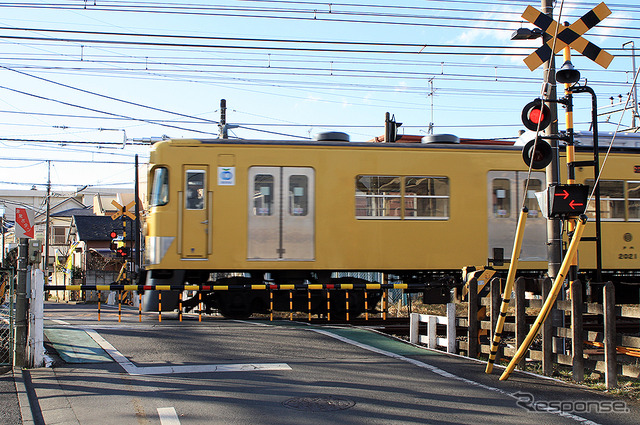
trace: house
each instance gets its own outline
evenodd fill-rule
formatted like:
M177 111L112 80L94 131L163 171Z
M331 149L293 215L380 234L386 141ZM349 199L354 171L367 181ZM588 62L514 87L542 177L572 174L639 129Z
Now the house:
M123 262L111 248L110 245L112 241L111 232L115 231L119 237L123 237L123 244L133 250L134 243L133 238L134 233L132 220L125 220L124 226L122 219L113 220L111 216L77 215L73 217L70 229L70 243L76 243L76 253L80 253L82 257L77 260L81 260L76 264L81 264L83 271L92 270L108 270L110 271L119 270Z
M48 247L47 255L42 254L43 260L48 257L48 271L52 272L57 256L59 261L65 261L68 248L75 237L71 233L73 216L100 216L109 218L119 210L114 202L120 205L128 205L134 198L133 189L109 188L84 188L75 192L53 192L49 194L47 205L47 192L40 190L0 190L0 209L4 209L8 230L3 235L3 253L18 245L11 227L15 219L14 212L17 206L29 208L35 211L35 238L43 242L42 247ZM49 240L45 242L47 226L47 207L49 211ZM104 240L108 247L108 232ZM141 211L143 206L141 201Z

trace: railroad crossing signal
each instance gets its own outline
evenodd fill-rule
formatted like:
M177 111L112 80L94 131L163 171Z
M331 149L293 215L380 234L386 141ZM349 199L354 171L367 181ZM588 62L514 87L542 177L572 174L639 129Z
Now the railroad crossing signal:
M568 46L581 53L601 66L606 69L613 59L612 55L582 37L583 34L612 13L603 1L568 27L561 25L548 16L531 6L527 7L522 17L541 29L552 38L523 60L528 67L532 71L551 58L553 48L553 55ZM557 34L557 38L554 45L553 37Z
M523 109L522 114L522 121L526 128L532 131L542 131L548 127L551 123L551 112L549 106L544 103L540 98L528 103Z
M124 216L128 217L133 220L135 219L135 215L129 210L134 207L135 203L135 201L130 202L130 203L125 206L120 205L119 203L114 200L110 203L115 206L118 210L113 216L112 214L112 220L114 220L120 217Z
M549 187L549 217L560 217L577 216L585 212L588 199L588 186L584 185L554 185Z

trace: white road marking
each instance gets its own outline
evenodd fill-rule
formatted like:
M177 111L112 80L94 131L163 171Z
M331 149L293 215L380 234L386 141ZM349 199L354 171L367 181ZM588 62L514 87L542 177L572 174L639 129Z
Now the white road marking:
M451 373L432 365L408 357L355 341L328 331L317 329L310 329L310 330L358 347L370 351L389 357L402 361L407 362L419 367L427 369L436 374L449 379L454 379L459 381L513 398L516 398L510 393L498 388L489 386ZM574 420L584 425L600 425L597 423L577 415L550 408L545 409L548 413L555 414L562 417Z
M216 372L240 372L263 371L286 370L291 370L291 367L285 363L261 363L239 364L199 365L158 366L152 366L138 367L121 353L93 329L87 328L82 329L102 348L130 375L151 375L166 374L189 373Z
M180 421L174 407L166 407L164 408L157 408L158 413L161 425L180 425Z

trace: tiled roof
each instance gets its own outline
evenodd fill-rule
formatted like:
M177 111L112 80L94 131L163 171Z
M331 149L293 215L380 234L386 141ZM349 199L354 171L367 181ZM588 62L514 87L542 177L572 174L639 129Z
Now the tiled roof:
M83 241L106 241L111 240L109 235L112 230L116 230L121 236L123 229L122 219L111 220L113 219L109 216L94 216L74 215L73 218L79 239ZM126 232L128 240L133 233L132 230L133 228L131 220L127 220Z

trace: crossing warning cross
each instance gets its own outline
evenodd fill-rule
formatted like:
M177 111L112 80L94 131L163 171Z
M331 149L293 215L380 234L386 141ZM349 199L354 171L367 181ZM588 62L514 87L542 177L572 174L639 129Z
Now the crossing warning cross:
M130 209L134 207L135 203L135 201L130 202L130 203L125 206L120 205L119 203L114 200L110 203L116 207L118 211L114 214L112 216L112 220L114 220L122 216L124 216L128 217L133 220L135 219L135 215L131 212L130 213Z
M612 13L603 1L572 24L568 26L561 25L550 17L531 6L527 7L522 17L539 28L552 37L557 36L554 49L553 37L549 40L523 61L532 71L551 58L553 49L553 55L568 46L584 55L606 69L613 59L612 55L582 37L584 33L596 25Z

